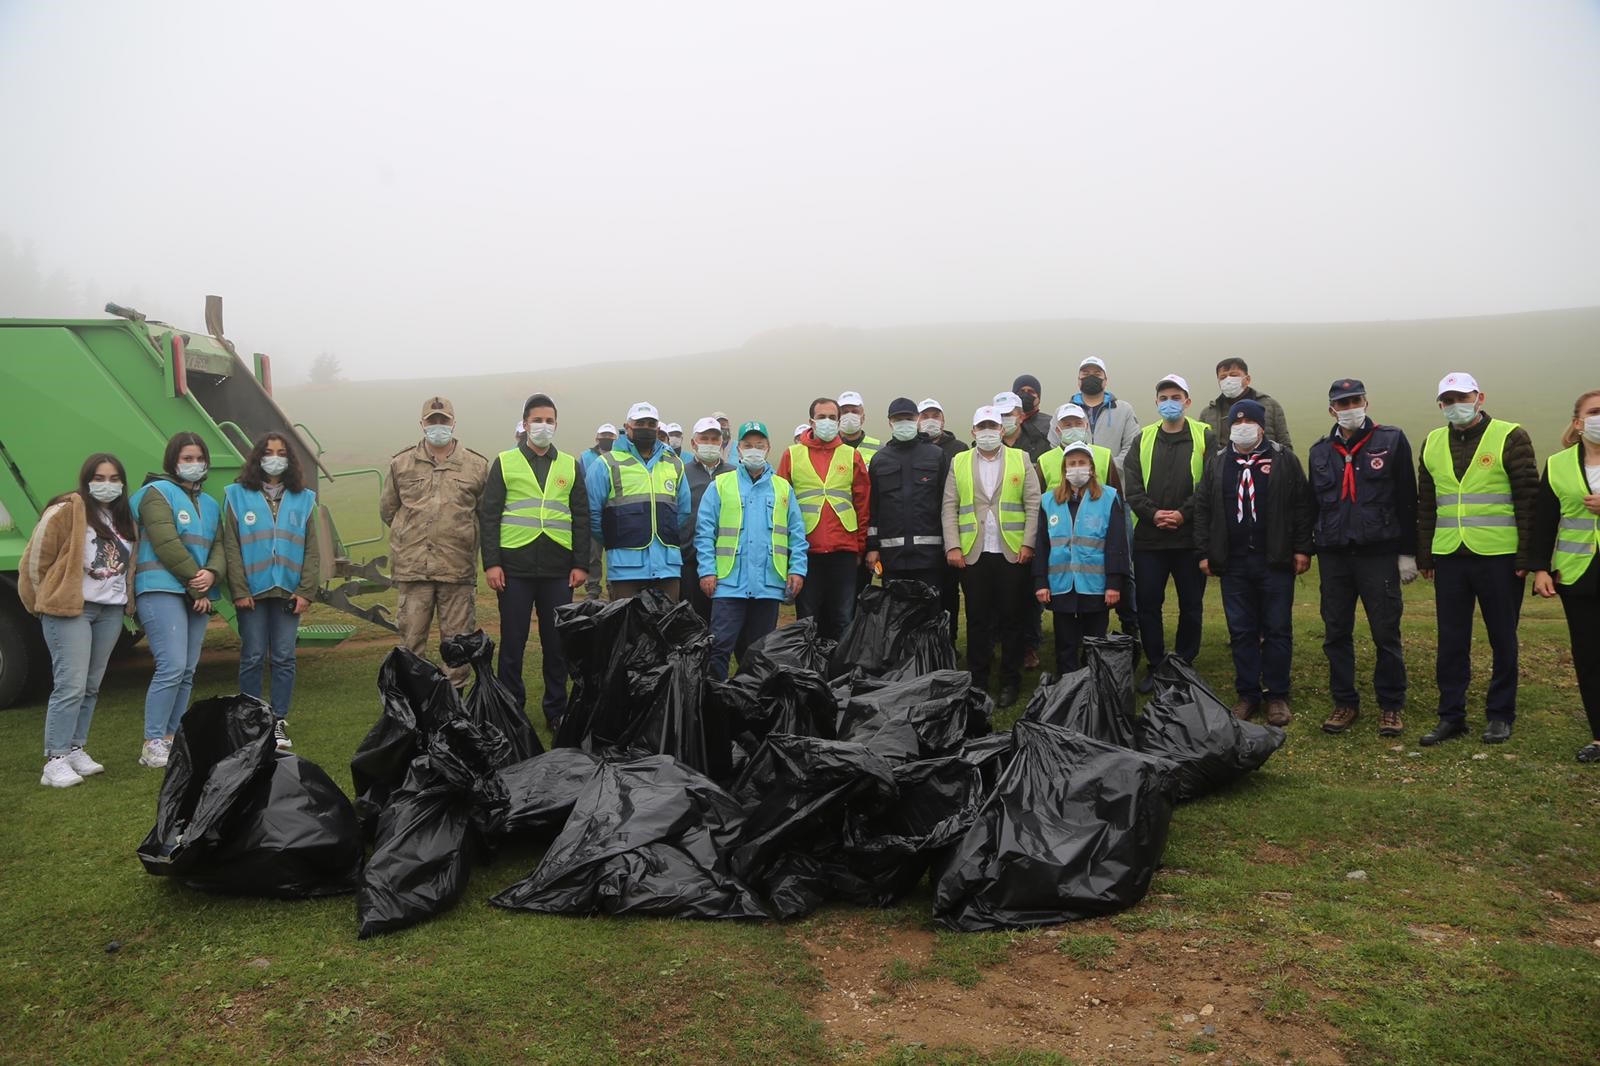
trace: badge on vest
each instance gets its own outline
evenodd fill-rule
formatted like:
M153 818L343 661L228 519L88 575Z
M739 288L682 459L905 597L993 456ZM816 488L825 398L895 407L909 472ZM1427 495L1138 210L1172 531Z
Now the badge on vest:
M192 519L190 513L186 510L180 510L177 513L176 517L178 522L186 525L190 523Z
M244 516L243 520L246 526L253 526L257 521L257 517L255 511L247 511Z
M558 488L567 488L570 482L564 477L558 476L556 480L556 484Z
M1052 527L1058 525L1060 515L1052 514L1049 517L1048 524Z
M676 488L676 480L672 478L667 478L664 483L664 491L669 492L674 492Z
M1478 464L1482 467L1486 469L1494 465L1495 457L1493 453L1485 453L1478 458Z
M1385 463L1384 459L1379 456L1373 456L1369 458L1369 468L1374 471L1380 471L1384 469Z

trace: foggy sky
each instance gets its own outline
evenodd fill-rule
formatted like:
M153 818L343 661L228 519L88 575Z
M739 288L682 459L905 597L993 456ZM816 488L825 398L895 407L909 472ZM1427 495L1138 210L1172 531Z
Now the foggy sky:
M1322 321L1467 315L1600 304L1600 5L1573 0L1191 3L812 3L256 4L0 0L0 240L30 247L39 271L69 280L82 307L19 307L23 285L0 276L0 315L97 313L104 300L137 301L151 316L199 327L204 293L223 293L233 339L302 369L319 350L337 352L350 377L488 372L717 350L798 322L856 326L1077 317L1167 321Z

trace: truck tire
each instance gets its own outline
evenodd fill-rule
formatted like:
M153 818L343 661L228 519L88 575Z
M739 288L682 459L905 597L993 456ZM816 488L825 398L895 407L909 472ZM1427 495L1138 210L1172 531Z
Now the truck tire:
M37 621L24 611L9 585L0 585L0 709L11 707L28 692L30 677L49 676L48 656Z

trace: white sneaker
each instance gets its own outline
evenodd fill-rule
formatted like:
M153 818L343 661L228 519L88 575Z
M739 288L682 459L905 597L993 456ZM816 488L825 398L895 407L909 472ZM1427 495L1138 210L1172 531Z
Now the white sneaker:
M168 742L162 738L155 738L144 742L139 762L140 765L153 768L163 768L167 765L170 748Z
M44 767L41 779L42 785L60 788L71 787L82 783L83 779L71 766L67 756L59 756L48 760Z
M69 766L82 777L87 777L104 772L105 767L96 761L82 748L72 748L66 757Z

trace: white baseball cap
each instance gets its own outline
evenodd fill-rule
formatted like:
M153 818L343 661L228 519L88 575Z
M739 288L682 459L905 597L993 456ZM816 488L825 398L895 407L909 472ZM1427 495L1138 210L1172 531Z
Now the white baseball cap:
M515 434L520 434L525 433L526 429L524 422L519 421L516 425L514 431Z
M1090 366L1096 367L1105 373L1107 369L1105 362L1101 358L1092 356L1086 358L1080 362L1079 368L1080 372L1084 368Z
M795 427L794 434L797 437L807 432L811 428L809 422L799 424Z
M838 396L837 400L838 406L860 406L865 407L864 400L861 394L855 391L844 391Z
M629 409L627 419L631 421L647 418L659 421L660 417L657 408L648 402L639 402L632 405Z
M1439 381L1437 395L1442 395L1447 392L1469 393L1481 391L1478 384L1473 376L1465 372L1453 372L1448 374Z
M935 409L943 411L943 405L936 400L930 397L922 400L918 405L917 409L919 414L923 413L929 410Z
M618 430L612 423L603 423L596 429L596 436L603 434L609 433L613 435L618 435Z
M1060 406L1055 413L1055 421L1058 422L1068 417L1077 417L1087 419L1087 414L1081 406L1071 403L1067 403Z
M1002 412L993 405L985 405L976 408L973 418L973 427L988 420L1000 424Z
M696 436L704 432L715 431L719 433L721 428L718 419L714 416L708 416L700 419L694 424L693 433Z
M1093 456L1093 450L1089 444L1082 442L1072 442L1064 446L1063 451L1063 455L1076 451L1080 451Z
M681 434L683 432L681 424L675 423L667 423L663 428L669 435L675 433Z
M992 404L1001 414L1022 408L1021 398L1014 392L1005 391L995 395Z
M1175 385L1183 391L1187 397L1190 395L1190 390L1185 378L1177 374L1167 374L1160 379L1156 386L1157 391L1169 384Z

